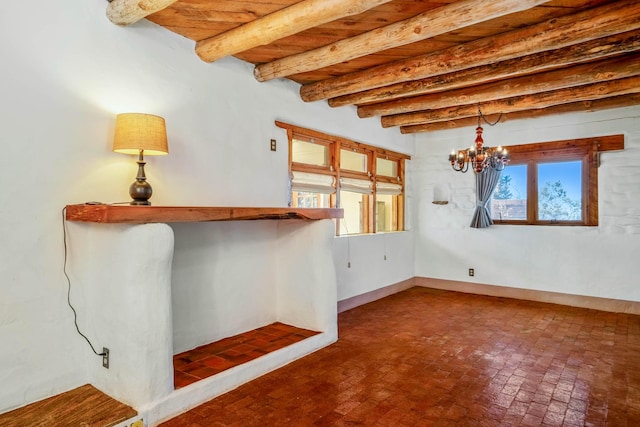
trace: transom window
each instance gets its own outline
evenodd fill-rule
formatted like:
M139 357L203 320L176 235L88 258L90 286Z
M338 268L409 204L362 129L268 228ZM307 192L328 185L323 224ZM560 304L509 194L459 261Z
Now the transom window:
M291 198L290 205L296 207L323 208L338 207L344 209L344 218L337 222L337 230L338 235L399 231L404 229L404 161L408 156L338 137L276 121L277 126L287 130L289 140L290 156L289 166L291 181Z
M394 178L398 176L398 172L399 168L397 159L389 159L388 156L384 158L380 157L376 158L376 170L378 176L382 176Z
M316 141L310 138L308 141L297 139L292 140L292 161L298 163L328 168L330 167L330 157L329 143L325 143L321 141Z
M508 147L511 157L511 163L502 172L497 186L492 196L491 205L492 217L495 223L525 224L532 225L573 225L594 226L598 225L598 195L597 172L599 164L599 153L603 151L622 149L624 145L622 134L604 137L513 146Z

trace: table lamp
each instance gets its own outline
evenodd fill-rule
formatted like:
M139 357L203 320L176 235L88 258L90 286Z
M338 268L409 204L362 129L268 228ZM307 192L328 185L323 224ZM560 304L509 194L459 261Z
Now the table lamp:
M117 115L115 133L113 145L113 152L138 155L138 170L136 181L129 187L129 193L132 198L131 205L150 205L149 199L152 194L152 187L146 180L144 169L145 164L143 155L163 155L168 154L168 145L164 118L158 116L140 113L124 113Z

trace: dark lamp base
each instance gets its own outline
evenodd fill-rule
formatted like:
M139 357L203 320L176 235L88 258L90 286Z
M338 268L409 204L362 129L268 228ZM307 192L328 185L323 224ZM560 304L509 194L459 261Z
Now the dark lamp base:
M133 200L130 204L133 205L148 205L152 204L148 201L152 194L152 189L149 183L145 179L141 179L138 177L134 183L132 183L129 189L129 193Z

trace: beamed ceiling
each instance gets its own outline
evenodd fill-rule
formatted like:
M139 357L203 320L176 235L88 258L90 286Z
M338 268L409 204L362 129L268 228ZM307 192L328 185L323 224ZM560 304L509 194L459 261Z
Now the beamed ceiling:
M475 125L479 107L489 120L510 120L575 111L591 111L639 104L640 98L640 4L639 0L442 0L438 1L402 0L114 0L107 6L107 16L117 25L127 25L144 18L196 42L194 53L208 63L230 55L255 65L254 77L261 82L285 77L301 84L300 95L305 102L327 101L331 107L356 106L359 117L380 117L381 127L398 127L404 134Z

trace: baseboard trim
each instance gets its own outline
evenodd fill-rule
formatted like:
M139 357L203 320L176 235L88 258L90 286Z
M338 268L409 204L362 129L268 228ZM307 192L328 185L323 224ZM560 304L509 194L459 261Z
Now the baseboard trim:
M543 302L612 312L640 315L640 302L568 294L552 292L498 286L466 282L455 281L422 277L414 277L415 286L469 293L484 295L519 299L539 302Z
M338 314L361 305L363 305L388 296L416 286L414 283L415 278L411 278L404 281L400 282L372 291L343 300L338 301Z

